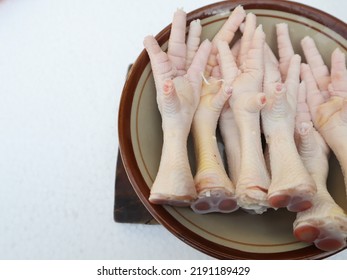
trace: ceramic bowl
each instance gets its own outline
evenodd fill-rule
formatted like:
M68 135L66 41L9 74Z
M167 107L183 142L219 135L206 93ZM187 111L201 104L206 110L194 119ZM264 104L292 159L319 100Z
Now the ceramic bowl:
M292 225L295 218L295 213L291 213L284 209L276 210L269 210L261 215L251 215L241 210L228 214L212 214L202 215L196 214L189 208L181 208L168 206L154 205L148 202L149 193L157 172L161 153L162 141L161 119L156 103L154 83L148 56L144 50L134 64L129 75L123 90L119 111L119 140L122 159L129 178L136 192L146 207L155 218L173 234L191 246L213 257L223 259L317 259L324 258L337 252L323 252L312 245L300 242L295 239L292 232ZM293 2L263 0L265 1L225 1L200 8L188 14L187 19L188 23L193 20L199 18L203 27L202 39L207 38L212 39L234 8L241 3L247 12L252 12L257 15L257 19L263 26L268 44L276 51L275 23L284 22L289 25L290 34L295 51L302 55L300 40L307 35L311 36L315 41L326 63L330 66L330 54L338 46L343 52L347 52L347 28L346 24L330 15L313 8ZM347 204L343 177L338 163L333 155L330 160L330 171L328 181L329 190L339 205L347 211ZM162 48L166 50L169 36L170 26L166 26L156 37ZM193 171L194 169L194 158L192 142L189 138L188 149Z

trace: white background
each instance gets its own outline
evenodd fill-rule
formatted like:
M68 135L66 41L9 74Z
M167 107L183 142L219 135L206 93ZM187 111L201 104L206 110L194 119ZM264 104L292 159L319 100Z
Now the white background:
M136 58L143 48L142 41L144 36L150 34L154 35L171 22L172 15L177 7L183 7L187 12L214 2L205 0L193 1L178 0L172 1L149 0L145 1L83 0L0 0L0 258L5 259L211 259L178 239L161 226L116 224L113 220L115 169L118 144L117 125L118 106L127 68ZM347 2L334 0L306 1L301 2L318 8L346 21ZM331 258L347 259L347 250Z

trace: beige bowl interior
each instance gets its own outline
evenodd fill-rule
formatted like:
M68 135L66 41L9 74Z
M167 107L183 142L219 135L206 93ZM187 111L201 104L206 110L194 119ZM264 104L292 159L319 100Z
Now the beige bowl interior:
M277 211L271 210L261 215L251 215L240 210L230 214L215 214L199 215L194 213L188 208L180 208L164 206L166 210L175 220L194 233L209 241L233 249L253 253L274 253L291 251L310 246L295 239L292 233L292 225L295 218L295 214L282 209ZM162 144L161 118L156 103L154 83L149 63L143 71L136 89L131 109L131 140L137 164L148 187L152 186L158 169ZM346 53L347 41L337 33L316 22L303 17L279 11L261 9L247 10L257 15L258 23L262 24L266 35L266 40L277 55L276 47L275 24L284 22L288 24L293 45L297 53L302 55L300 40L308 35L314 39L326 63L330 66L330 55L337 46ZM347 212L347 203L343 177L339 165L333 155L330 160L330 170L328 182L329 189L334 198L343 209ZM214 14L202 20L203 30L202 39L208 38L212 39L214 35L228 17L230 12L223 12L218 14ZM192 166L194 171L194 152L192 141L189 139L188 148ZM166 51L167 42L161 46Z

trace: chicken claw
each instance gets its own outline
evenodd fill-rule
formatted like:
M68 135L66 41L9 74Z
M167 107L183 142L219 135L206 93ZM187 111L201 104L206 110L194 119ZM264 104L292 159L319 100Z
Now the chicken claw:
M194 141L195 151L197 162L197 171L194 180L198 195L197 200L193 202L191 206L194 211L201 214L213 212L220 212L224 213L236 211L238 207L235 197L235 189L226 172L218 148L216 133L217 123L222 109L225 103L230 97L232 93L232 88L224 83L217 92L211 91L203 90L199 105L193 119L192 128L192 133ZM221 83L217 81L209 81L212 83Z
M144 41L144 45L149 55L153 73L156 89L158 107L162 118L163 142L162 152L160 162L159 169L151 190L149 201L156 204L168 204L180 206L188 206L197 196L187 154L187 139L194 114L199 103L202 79L201 73L204 71L211 48L211 44L207 39L203 42L193 56L195 43L187 48L185 41L186 13L181 10L177 10L174 15L169 42L168 53L163 52L153 36L147 36ZM187 57L193 57L191 62L186 63ZM193 31L196 40L199 32Z
M302 79L305 81L307 89L307 102L312 118L315 127L323 137L326 142L335 154L341 166L344 175L346 190L347 193L347 143L345 139L347 139L347 75L345 54L338 49L334 50L331 57L331 72L330 76L327 66L324 63L322 58L313 40L306 36L302 41L302 46L309 65L304 64L301 68Z
M233 38L235 33L245 16L245 12L241 6L236 7L222 27L217 33L212 41L212 49L210 54L205 72L203 89L201 95L200 102L193 120L192 129L197 165L197 171L194 179L198 195L197 200L193 202L191 206L194 212L202 214L213 212L229 213L238 209L235 193L235 187L227 175L218 147L216 135L216 129L221 112L226 102L230 97L233 91L231 85L238 72L237 66L234 68L227 62L232 53L228 45Z
M316 247L322 250L329 251L337 250L346 246L347 230L347 217L342 208L338 206L329 193L327 189L326 182L329 168L328 159L330 150L323 138L313 126L306 101L306 88L303 82L299 94L299 103L296 120L296 133L298 141L298 150L302 160L306 168L316 183L317 188L317 192L312 201L313 206L309 209L298 213L293 225L294 234L298 240L310 243L314 243Z
M314 182L304 166L297 151L294 139L294 131L297 102L297 96L299 88L300 64L301 59L299 55L293 55L286 70L282 69L286 76L284 84L281 81L281 77L279 63L269 47L265 47L265 66L264 89L267 99L267 103L261 113L263 129L269 150L271 173L271 183L268 192L268 200L270 205L274 208L286 208L290 211L296 212L306 210L312 206L311 200L316 191L316 187Z
M238 75L233 84L233 95L229 100L240 135L241 155L240 169L236 189L236 193L240 207L260 213L264 212L268 207L266 195L270 180L263 155L261 142L260 127L260 111L265 105L266 99L262 89L264 60L263 55L265 36L261 24L254 32L251 44L248 51L247 58L243 66L242 73Z

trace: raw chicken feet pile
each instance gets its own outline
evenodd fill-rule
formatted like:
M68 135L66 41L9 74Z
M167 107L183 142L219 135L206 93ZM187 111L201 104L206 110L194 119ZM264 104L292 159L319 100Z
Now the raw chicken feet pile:
M207 40L201 41L202 27L199 20L191 21L186 35L186 13L180 9L174 14L167 52L163 51L153 36L147 36L143 42L151 63L156 89L156 98L162 120L163 144L159 168L150 193L149 202L156 204L166 204L183 207L189 206L197 214L207 214L212 212L229 213L241 209L251 213L261 214L269 209L285 208L289 211L297 213L293 226L293 234L299 240L313 244L321 250L332 251L346 247L347 229L347 214L334 200L327 189L328 163L330 150L335 154L340 164L347 183L347 75L345 54L337 48L331 55L331 72L325 64L312 38L306 36L301 42L304 58L297 55L292 47L288 25L282 22L274 26L277 36L279 60L266 42L266 35L254 14L245 12L239 5L232 13L211 41ZM193 175L188 158L187 141L190 132L193 137L196 169ZM218 128L224 145L225 163L218 144L217 134ZM235 38L237 33L241 34L240 39Z

